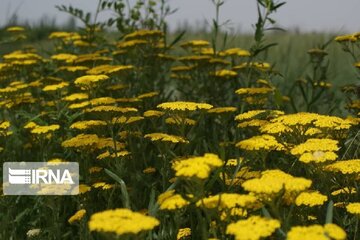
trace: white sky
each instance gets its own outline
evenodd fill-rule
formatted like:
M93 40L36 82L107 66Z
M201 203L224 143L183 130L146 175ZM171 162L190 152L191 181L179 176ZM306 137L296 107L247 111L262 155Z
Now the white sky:
M342 32L349 31L351 32L360 31L360 0L288 0L286 5L282 7L274 17L282 27L289 29L297 27L304 31L329 31ZM62 23L68 19L68 15L59 12L54 6L58 4L73 5L89 11L94 11L97 4L97 0L0 0L0 25L5 24L12 14L17 11L17 14L21 20L25 20L36 21L45 15L51 18L55 17L58 23ZM170 0L171 5L175 8L179 8L178 12L168 18L171 27L173 28L178 24L187 21L189 24L194 25L205 20L211 20L215 14L215 10L210 0ZM221 11L221 16L222 20L231 19L233 28L247 31L251 29L251 24L256 21L256 15L255 0L227 0ZM104 18L108 17L105 14Z

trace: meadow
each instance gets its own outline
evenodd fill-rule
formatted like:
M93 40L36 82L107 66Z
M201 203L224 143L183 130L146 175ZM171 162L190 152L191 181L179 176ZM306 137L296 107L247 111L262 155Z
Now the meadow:
M132 7L121 0L100 0L96 12L88 13L71 6L58 6L59 10L71 15L82 23L81 27L66 29L45 26L33 27L14 25L4 27L0 32L0 158L2 162L79 162L80 174L79 195L60 196L65 189L58 187L58 196L0 196L0 239L89 239L160 240L215 239L256 240L265 239L310 240L340 240L360 238L360 149L359 125L360 93L360 33L302 33L278 31L274 18L284 2L272 0L258 0L258 19L253 34L236 34L227 32L215 15L210 32L181 29L174 32L167 32L166 17L172 12L167 2L138 0ZM97 15L104 10L113 10L118 15L104 22L97 21ZM216 12L220 12L223 1L213 0ZM3 188L10 184L3 181Z

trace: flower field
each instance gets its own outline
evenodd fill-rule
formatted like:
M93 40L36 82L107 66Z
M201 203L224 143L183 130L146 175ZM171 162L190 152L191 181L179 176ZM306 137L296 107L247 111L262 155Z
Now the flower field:
M270 0L258 0L259 15L251 48L246 49L241 46L228 47L219 22L215 18L210 38L185 40L183 32L177 35L167 32L164 18L157 14L157 9L166 6L164 2L142 1L131 10L139 15L121 15L126 7L115 4L123 1L100 1L96 14L109 8L117 11L120 17L102 24L94 21L79 9L60 6L60 10L69 13L83 21L84 27L75 32L56 31L48 36L48 48L36 48L25 41L30 30L19 26L8 27L2 44L16 46L0 56L0 158L2 162L78 162L80 167L80 191L78 195L66 196L0 196L0 239L148 239L155 240L220 239L250 240L271 239L306 240L331 240L360 239L360 145L359 128L360 91L358 83L335 88L329 76L327 44L307 50L311 72L293 83L281 87L280 80L286 78L268 58L266 52L277 44L268 42L266 32L274 22L272 15L284 3ZM360 32L333 37L330 42L348 54L352 61L350 67L360 79ZM116 23L117 38L110 37L104 26ZM332 102L334 95L341 96L343 105ZM150 10L144 18L142 8ZM221 4L214 4L219 12Z

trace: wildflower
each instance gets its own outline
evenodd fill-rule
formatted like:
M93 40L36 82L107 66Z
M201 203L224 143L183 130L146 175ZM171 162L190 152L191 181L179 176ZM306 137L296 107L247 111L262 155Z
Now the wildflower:
M63 141L61 145L66 148L70 148L71 147L75 148L86 147L92 147L96 145L98 143L99 139L97 135L95 134L80 134L76 136L67 140Z
M164 142L179 143L188 143L188 141L182 137L173 135L171 135L163 133L149 133L151 134L147 134L143 137L148 138L152 141L160 141Z
M141 94L136 98L142 99L149 98L155 97L153 96L158 96L159 94L159 92L151 92L147 93Z
M334 224L330 223L331 224L325 224L325 226L318 225L304 226L296 226L291 228L287 235L287 239L290 240L315 240L313 239L322 240L345 240L346 238L346 233L343 229L338 226Z
M114 152L112 153L108 151L105 151L105 152L97 156L97 159L100 160L101 160L109 158L114 158L127 156L131 153L125 150L123 150L121 151Z
M114 233L119 236L127 234L137 234L141 232L151 230L160 224L160 223L156 218L148 216L143 215L139 213L134 212L128 209L115 209L113 210L108 210L101 212L96 213L92 215L88 224L90 231Z
M356 42L358 38L356 36L352 34L347 34L349 35L343 35L335 37L335 41L338 42Z
M179 229L179 230L177 234L177 238L175 239L179 240L182 240L183 238L191 236L191 229L189 228L183 228Z
M60 129L60 125L54 124L56 125L42 126L34 126L36 127L32 128L31 133L36 134L44 134L55 131L59 129Z
M297 177L293 177L292 175L284 173L280 170L274 169L276 170L267 170L262 173L260 178L247 180L242 185L243 188L248 191L260 196L272 197L275 196L283 190L285 190L285 198L290 198L308 189L311 185L313 181L303 178Z
M178 101L174 102L168 102L160 104L156 107L166 110L179 111L190 111L203 110L201 109L207 110L212 108L213 106L209 104L204 103L186 102L181 101Z
M79 187L79 194L83 194L90 191L91 189L91 187L87 185L83 184L80 184Z
M218 54L221 56L234 56L243 57L247 57L251 56L251 53L249 51L241 49L242 48L230 48L232 49L228 49L223 51Z
M160 206L160 209L163 210L174 210L183 208L190 204L189 203L189 202L183 198L180 194L175 194L175 192L174 190L170 190L159 195L158 199L157 201Z
M336 190L332 192L331 193L332 196L336 196L342 194L353 194L357 192L355 188L352 187L348 188L350 187L347 187L343 188Z
M125 35L124 39L126 40L135 39L149 38L149 37L153 38L154 37L161 37L165 34L162 31L158 30L151 30L145 29L141 29L136 31L135 31L129 34Z
M263 62L254 62L246 63L248 62L244 63L243 63L237 66L234 66L233 69L235 70L239 70L249 68L254 68L261 71L266 71L270 70L271 66L269 63Z
M203 156L197 157L192 157L187 159L176 161L173 163L172 167L175 171L175 177L189 178L193 178L204 179L208 178L212 170L216 168L223 166L223 162L217 155L209 153L207 153Z
M257 216L252 216L247 219L237 221L236 223L232 223L227 226L226 233L235 236L235 240L259 240L270 236L274 233L276 229L280 228L280 221L273 219L268 219L263 217Z
M86 214L86 210L85 209L81 209L79 210L72 216L68 219L68 221L71 225L72 224L76 222L79 222L85 215Z
M89 101L85 101L83 102L70 104L68 107L70 109L76 109L83 108L91 104L90 103Z
M147 110L149 111L145 111L143 114L143 116L148 118L153 117L160 117L165 114L164 113L164 112L159 111L155 110Z
M60 54L53 55L52 54L51 59L59 61L63 61L67 63L72 63L76 58L77 60L77 55L64 53L60 53Z
M77 85L89 85L104 81L108 79L109 77L105 75L87 75L80 77L76 79L74 83Z
M135 112L139 111L135 108L127 107L108 106L107 106L98 106L88 109L86 109L85 112L92 113L98 113L105 112L112 113L124 113Z
M237 111L237 108L235 107L218 107L214 108L210 109L209 108L208 113L217 113L217 114L233 112Z
M358 202L356 203L349 203L346 207L347 212L351 213L352 214L356 215L360 217L360 203Z
M317 191L313 191L311 192L303 192L298 195L295 200L295 204L298 206L304 205L309 207L320 206L324 204L328 199L328 197L324 195L323 195Z
M146 174L149 174L157 172L155 171L157 170L153 167L149 167L145 169L142 171L142 172Z
M339 172L343 174L356 174L360 173L360 159L352 159L354 160L349 160L339 161L331 164L325 167L325 170L335 172Z
M275 150L280 151L285 149L285 147L280 143L276 140L276 138L270 135L262 135L258 136L255 136L248 139L243 140L237 143L236 146L238 148L250 151L265 150L270 151Z
M62 98L62 100L66 101L71 102L79 100L84 100L89 98L89 95L85 93L74 93L72 94Z
M240 208L238 207L245 208L251 208L258 204L257 199L255 196L251 195L232 193L223 193L216 195L207 197L200 200L196 203L197 206L201 206L207 208L216 208L223 209Z
M212 74L216 77L221 78L228 78L235 77L237 76L237 72L231 70L223 69L222 70L218 70L214 73Z
M114 186L114 184L110 184L105 182L97 182L93 184L92 187L96 189L108 190L113 188Z
M237 90L236 91L235 93L239 95L252 95L263 94L267 94L273 92L274 90L273 88L263 87L261 88L241 88Z
M92 99L89 101L92 106L103 105L109 105L117 103L115 102L117 101L113 98L109 97L99 97L101 98L96 98Z
M59 71L62 71L74 73L75 72L84 72L88 70L89 68L85 66L62 66L56 69Z
M14 32L18 33L16 32L21 32L25 31L25 28L20 26L12 26L5 29L7 30L5 31L10 32Z
M291 150L291 154L296 155L302 155L304 160L308 159L314 161L318 160L319 162L326 161L327 159L332 160L336 160L334 159L330 159L334 157L331 153L336 151L339 149L337 140L327 139L326 138L320 139L312 138L314 139L309 139L304 143L302 143L296 146ZM312 154L312 157L303 154L309 153Z
M211 44L207 41L203 40L193 40L185 42L179 45L184 48L195 47L206 47L210 45Z
M55 91L63 88L69 86L69 83L65 82L60 82L62 83L52 85L48 85L43 88L43 91L47 92L51 91Z

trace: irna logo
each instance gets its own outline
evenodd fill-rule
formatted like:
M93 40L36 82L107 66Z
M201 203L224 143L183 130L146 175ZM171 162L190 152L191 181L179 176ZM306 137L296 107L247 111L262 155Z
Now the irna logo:
M47 184L74 184L72 178L68 169L62 171L59 169L54 170L50 169L14 169L8 168L8 174L9 172L8 179L10 184L42 184L40 183Z
M74 162L49 163L47 162L6 162L3 166L3 189L4 195L74 195L78 194L79 188L79 168L78 163Z

